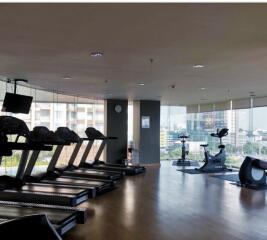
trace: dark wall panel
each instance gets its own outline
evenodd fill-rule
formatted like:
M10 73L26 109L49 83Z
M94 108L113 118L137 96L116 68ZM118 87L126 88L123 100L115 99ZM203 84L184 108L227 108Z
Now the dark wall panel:
M139 158L140 164L149 164L160 163L160 101L153 101L141 100L140 103L140 122L141 120L140 129L140 153ZM142 128L142 116L149 116L150 120L150 128Z
M107 162L112 163L116 163L122 159L126 159L127 157L127 143L128 121L128 100L122 100L113 99L109 100L106 100L106 132L107 136L111 136L118 137L118 139L116 140L110 140L107 145L106 155L107 157ZM115 106L119 104L122 108L122 110L119 114L115 110Z

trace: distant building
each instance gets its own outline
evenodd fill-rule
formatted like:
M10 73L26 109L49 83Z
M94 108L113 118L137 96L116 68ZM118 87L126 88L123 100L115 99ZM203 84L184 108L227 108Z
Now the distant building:
M80 136L84 136L84 132L86 128L92 126L103 132L104 130L104 104L81 104L59 103L37 103L32 104L31 110L29 114L18 114L15 116L25 121L29 128L30 129L36 126L44 126L52 130L54 130L61 126L67 126L71 129L77 132Z

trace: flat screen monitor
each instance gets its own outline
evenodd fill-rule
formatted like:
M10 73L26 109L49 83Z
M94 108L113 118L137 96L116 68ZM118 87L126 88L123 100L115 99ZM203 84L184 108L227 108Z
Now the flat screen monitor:
M21 113L28 114L30 110L33 97L29 96L22 95L18 94L10 93L7 92L5 96L2 108L3 113L4 112Z

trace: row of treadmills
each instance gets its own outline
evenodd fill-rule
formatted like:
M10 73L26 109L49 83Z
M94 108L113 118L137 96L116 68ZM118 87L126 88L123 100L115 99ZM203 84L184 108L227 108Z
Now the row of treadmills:
M40 235L40 229L38 237L34 236L33 239L45 239L46 234L52 233L55 238L48 239L58 239L77 224L83 224L86 220L86 210L76 207L81 203L116 188L116 182L121 179L126 175L134 175L145 172L145 168L141 166L131 166L120 164L107 164L99 160L99 158L108 140L114 137L105 137L102 133L95 129L90 127L85 130L87 138L81 138L73 131L66 127L59 127L55 132L51 131L45 127L35 127L31 132L28 128L25 122L17 118L9 116L0 116L0 160L4 156L11 156L14 150L22 150L17 172L15 177L4 175L0 177L0 235L5 237L5 231L9 231L9 240L11 234L19 234L18 237L23 238L20 231L10 231L10 229L15 228L20 229L23 225L25 230L27 225L44 230L46 233ZM50 162L45 173L34 174L34 168L43 151L53 151L54 151ZM73 151L69 157L67 166L58 169L57 164L64 147L67 147L75 143ZM96 154L94 161L88 162L88 156L95 140L102 140L101 144ZM77 167L77 157L81 150L81 146L85 143L87 144ZM24 231L28 235L30 231ZM39 227L35 225L40 222ZM29 240L31 237L25 235Z

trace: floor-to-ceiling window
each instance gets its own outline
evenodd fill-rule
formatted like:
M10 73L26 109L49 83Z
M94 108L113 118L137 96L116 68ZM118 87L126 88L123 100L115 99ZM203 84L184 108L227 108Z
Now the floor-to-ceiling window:
M185 107L175 106L161 106L160 132L160 154L161 160L170 160L177 159L181 154L180 142L179 137L180 134L186 133L186 109Z
M267 107L255 107L253 110L253 130L251 138L252 138L252 143L253 143L250 149L249 148L250 153L256 157L259 156L264 159L266 159L267 155L267 120L266 122L267 116Z
M208 148L212 154L216 154L218 151L219 139L210 136L210 134L218 130L216 129L229 128L229 135L223 138L223 144L225 144L227 153L227 159L226 163L232 166L240 166L245 156L249 155L263 159L267 158L267 106L255 107L243 107L218 111L214 110L205 112L206 111L198 112L197 107L195 112L185 113L185 108L171 106L161 106L161 136L160 140L161 146L161 160L169 159L170 160L180 158L181 146L177 138L180 133L186 132L190 137L187 142L187 146L189 150L189 158L192 159L202 161L204 158L204 153L201 144L207 143L209 144Z
M30 112L29 114L13 114L2 112L0 112L0 115L12 115L25 121L30 130L37 126L45 126L51 130L56 131L57 127L66 126L78 133L79 137L85 137L85 129L88 127L94 127L103 132L104 130L104 100L95 100L71 96L50 92L23 86L18 86L17 92L26 95L33 96L33 101ZM20 159L21 151L14 151L13 157L4 157L0 169L0 174L9 174L13 175L16 173L18 164ZM45 170L51 158L53 151L50 152L41 152L38 160L36 164L35 171ZM0 103L1 107L6 91L13 92L13 85L0 80ZM65 165L69 159L70 154L74 147L74 145L65 147L59 159L59 165ZM98 148L100 143L97 142L92 149L88 159L93 159L94 156ZM79 161L87 142L85 141L76 160Z

